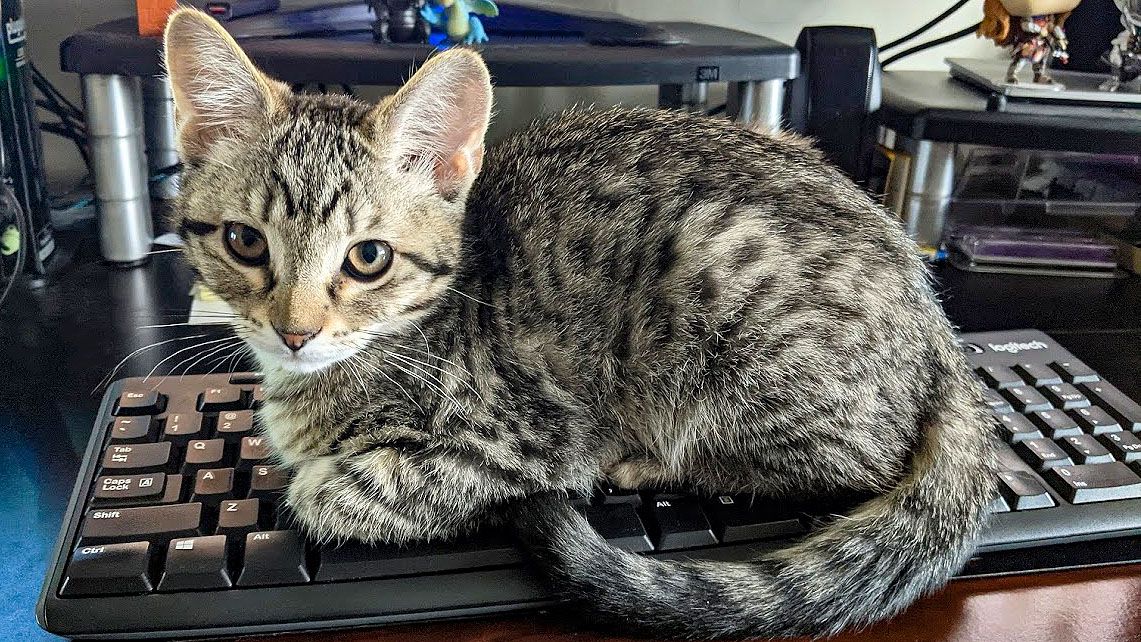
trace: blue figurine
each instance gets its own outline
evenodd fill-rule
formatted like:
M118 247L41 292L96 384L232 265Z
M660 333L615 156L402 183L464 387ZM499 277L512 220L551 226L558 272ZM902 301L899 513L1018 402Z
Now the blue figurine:
M421 15L426 22L434 27L444 29L448 39L452 43L472 44L485 42L489 39L477 14L493 18L499 14L497 6L491 0L429 0L421 10Z

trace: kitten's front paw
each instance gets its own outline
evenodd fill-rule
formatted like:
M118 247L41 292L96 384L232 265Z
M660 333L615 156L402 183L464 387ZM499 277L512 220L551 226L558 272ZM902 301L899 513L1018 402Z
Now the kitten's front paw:
M621 460L603 467L603 472L610 481L621 488L633 489L646 488L665 485L670 482L672 477L661 463L655 460L647 458L632 458Z

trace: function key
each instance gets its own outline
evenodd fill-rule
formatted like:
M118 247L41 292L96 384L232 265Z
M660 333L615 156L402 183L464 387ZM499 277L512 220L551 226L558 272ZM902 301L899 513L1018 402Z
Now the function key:
M986 403L992 412L997 414L1013 412L1013 407L1000 393L992 389L987 388L983 390L983 396Z
M162 436L164 440L173 442L183 445L194 439L199 439L205 436L202 414L194 412L187 412L183 413L171 413L165 417Z
M237 410L243 408L243 396L240 388L230 386L209 388L199 395L198 408L203 412L211 412L227 410Z
M1003 390L1002 393L1011 403L1016 410L1024 413L1042 410L1048 410L1052 408L1049 402L1036 388L1028 386L1017 386Z
M1128 463L1136 461L1141 461L1141 440L1133 432L1121 432L1107 433L1099 437L1101 441L1114 455L1116 459Z
M996 425L1000 436L1009 443L1014 443L1028 439L1041 438L1043 435L1025 415L1011 412L995 414Z
M103 471L131 471L135 473L158 472L167 468L170 462L171 446L169 442L144 444L112 444L106 449L102 462Z
M1061 375L1064 381L1073 384L1093 382L1100 379L1099 375L1092 369L1082 362L1076 359L1068 359L1051 363L1050 367Z
M1074 410L1069 413L1082 427L1085 431L1095 435L1121 431L1122 429L1116 419L1100 407L1092 406L1091 407Z
M235 373L230 376L229 383L237 385L246 384L261 384L263 381L263 375L259 372L252 372L248 373Z
M231 442L237 442L243 437L251 433L253 428L253 413L249 410L221 411L217 418L216 430L217 436Z
M110 430L112 443L138 443L151 441L155 422L151 416L126 416L115 418Z
M1084 434L1081 427L1067 414L1059 410L1036 411L1029 416L1031 421L1040 428L1045 435L1052 439L1056 439Z
M81 538L84 544L118 540L164 540L176 537L185 537L198 535L201 527L202 507L201 503L191 503L160 506L88 510L81 529Z
M1000 482L999 491L1009 507L1014 510L1029 510L1053 507L1056 503L1047 490L1033 474L1023 471L1007 471L999 473Z
M131 503L142 503L160 499L163 495L166 475L162 473L151 474L112 476L102 476L96 479L95 485L94 498L96 504L101 505Z
M117 416L129 416L152 415L161 413L165 407L166 397L154 390L125 390L116 402L113 414Z
M193 440L188 443L182 472L190 476L203 469L210 468L224 468L225 450L225 442L221 439L210 439L208 440Z
M1079 390L1089 396L1121 422L1125 429L1141 433L1141 405L1126 395L1114 386L1104 381L1095 383L1090 383L1079 386Z
M1001 389L1022 385L1023 380L1015 371L1008 367L999 365L977 367L976 372L990 388Z
M1114 461L1114 457L1097 438L1091 435L1082 434L1082 435L1067 437L1061 441L1063 449L1067 451L1077 464L1092 464L1109 463Z
M188 538L174 539L169 543L163 573L157 589L161 592L191 590L223 589L231 587L231 582L228 572L225 537L216 535Z
M260 408L264 402L264 387L260 384L251 389L243 389L243 391L247 397L251 400L251 404L253 408Z
M1039 387L1051 384L1058 384L1063 383L1062 377L1048 365L1042 364L1021 364L1015 367L1015 369L1024 381L1034 386Z
M1126 464L1118 462L1104 464L1073 466L1060 466L1047 472L1044 477L1068 502L1078 504L1136 498L1141 497L1141 479Z
M1069 465L1073 463L1065 452L1053 441L1053 440L1042 438L1044 439L1031 439L1020 442L1014 446L1015 450L1022 458L1028 464L1038 471L1043 471L1056 466Z
M1054 406L1066 410L1087 407L1091 405L1090 399L1071 384L1064 383L1046 385L1043 389L1043 393Z
M237 586L255 586L301 584L309 581L304 549L296 534L292 531L260 531L246 534L243 570L237 580Z
M150 543L144 541L113 544L87 545L77 548L72 555L60 592L61 596L103 595L145 593L152 590L150 575Z

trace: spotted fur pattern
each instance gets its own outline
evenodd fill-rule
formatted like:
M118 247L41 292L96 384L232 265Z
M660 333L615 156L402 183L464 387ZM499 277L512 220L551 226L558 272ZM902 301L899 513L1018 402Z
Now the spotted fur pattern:
M172 20L166 43L189 165L174 220L188 240L187 257L206 283L239 311L238 331L248 338L266 373L267 401L260 417L279 459L295 472L286 500L314 538L397 542L453 536L502 518L516 529L556 588L607 623L648 634L711 637L825 635L887 617L945 582L968 557L992 495L992 447L979 393L930 288L915 246L889 216L802 140L749 131L723 120L647 109L573 110L527 127L482 153L490 90L478 56L458 50L435 57L397 96L375 107L334 96L292 95L258 73L224 34L189 10ZM779 503L865 495L874 498L787 549L751 563L658 562L610 548L565 501L565 490L586 490L604 475L633 488L680 485L707 492L749 492ZM195 96L211 87L181 70L207 54L263 93L246 109L195 119L214 103ZM396 251L392 269L377 283L352 283L339 268L348 246L364 237L387 240ZM272 257L265 267L240 266L224 251L221 229L236 220L263 232ZM322 329L311 344L290 355L271 331L300 319ZM430 113L438 134L415 117ZM445 76L455 96L438 93Z

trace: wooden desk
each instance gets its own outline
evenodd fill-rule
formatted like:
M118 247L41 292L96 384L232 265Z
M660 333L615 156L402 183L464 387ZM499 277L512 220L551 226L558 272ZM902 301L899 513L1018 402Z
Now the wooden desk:
M940 593L918 602L901 616L862 632L840 635L831 642L990 642L1135 642L1141 639L1141 564L1042 574L954 581ZM582 633L543 614L494 619L267 638L242 638L242 642L300 642L307 639L328 642L493 642L503 641L586 642L646 642L600 634Z

